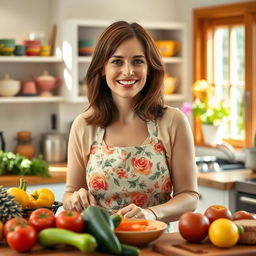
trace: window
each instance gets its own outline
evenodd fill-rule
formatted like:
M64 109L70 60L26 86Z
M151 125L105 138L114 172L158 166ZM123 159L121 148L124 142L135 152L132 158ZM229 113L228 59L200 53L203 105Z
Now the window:
M249 147L253 144L256 131L256 80L255 76L256 72L256 2L245 3L198 9L194 10L194 81L202 79L206 79L214 85L216 95L221 98L227 99L230 106L230 117L228 122L223 129L223 138L232 145L236 147ZM194 131L195 133L195 141L198 145L203 144L201 128L201 124L195 119Z

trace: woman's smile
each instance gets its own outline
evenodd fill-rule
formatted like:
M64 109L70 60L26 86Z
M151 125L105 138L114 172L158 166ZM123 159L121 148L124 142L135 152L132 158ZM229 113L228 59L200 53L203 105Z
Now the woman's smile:
M130 80L124 79L126 80L117 80L117 81L122 87L127 89L132 88L135 86L138 81L139 80Z
M148 70L148 64L145 55L145 51L143 46L141 42L136 38L132 38L125 41L119 45L116 50L113 54L108 60L104 66L102 74L106 76L106 81L112 93L112 97L116 99L121 98L127 98L131 99L138 95L145 85L147 80Z

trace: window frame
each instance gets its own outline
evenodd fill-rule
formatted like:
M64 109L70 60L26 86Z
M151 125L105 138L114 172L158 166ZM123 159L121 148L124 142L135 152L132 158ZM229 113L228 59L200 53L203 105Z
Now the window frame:
M193 62L194 66L193 75L193 81L204 79L207 79L208 75L207 73L209 69L207 65L207 39L212 37L211 32L211 26L221 24L233 25L239 23L245 24L245 105L245 141L231 140L226 141L237 148L252 147L254 143L254 138L256 134L256 99L256 87L256 76L253 76L256 72L256 2L245 2L247 3L230 4L211 7L194 9L193 14L193 27L194 57ZM196 145L204 145L201 125L199 117L194 117L194 136Z

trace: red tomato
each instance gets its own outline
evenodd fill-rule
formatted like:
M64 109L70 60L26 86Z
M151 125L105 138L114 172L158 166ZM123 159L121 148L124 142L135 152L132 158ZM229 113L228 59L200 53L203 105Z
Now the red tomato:
M208 218L202 214L201 213L187 212L182 215L180 219L178 224L179 230L180 233L183 238L190 242L199 242L203 240L208 234L209 225L210 225Z
M209 220L211 224L214 220L221 218L226 218L232 220L232 214L230 210L225 207L221 205L212 205L207 208L204 214Z
M45 208L39 208L35 210L30 214L29 221L28 220L29 225L33 226L36 230L38 232L46 228L54 227L55 225L55 216L53 212L49 209Z
M10 219L4 224L3 233L6 238L7 234L8 233L14 230L16 226L26 224L28 224L27 220L21 217L17 217L15 218Z
M56 218L56 227L59 228L67 229L76 232L83 232L84 228L84 221L80 213L76 211L72 210L65 210L61 212L60 212Z
M256 219L256 214L255 214L242 210L238 211L236 211L233 215L233 220L248 219Z
M16 226L15 229L7 234L7 242L10 247L15 250L19 252L23 252L28 251L34 246L37 240L37 235L36 231L33 226L27 225L24 225L20 226Z

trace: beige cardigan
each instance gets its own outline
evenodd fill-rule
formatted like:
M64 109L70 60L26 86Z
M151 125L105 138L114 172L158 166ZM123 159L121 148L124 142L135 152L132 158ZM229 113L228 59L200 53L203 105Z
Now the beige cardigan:
M194 144L193 137L190 126L186 116L178 109L172 107L166 106L167 108L163 116L157 119L158 137L162 143L166 151L166 155L173 186L173 191L172 198L182 193L186 193L193 197L198 198L197 182L194 149ZM86 176L85 172L91 145L94 140L97 127L87 124L85 118L88 112L83 112L73 122L69 138L68 155L67 180L66 188L65 192L73 192L80 189L82 187L87 188L86 181ZM160 217L163 214L159 213ZM156 212L158 212L156 207Z

